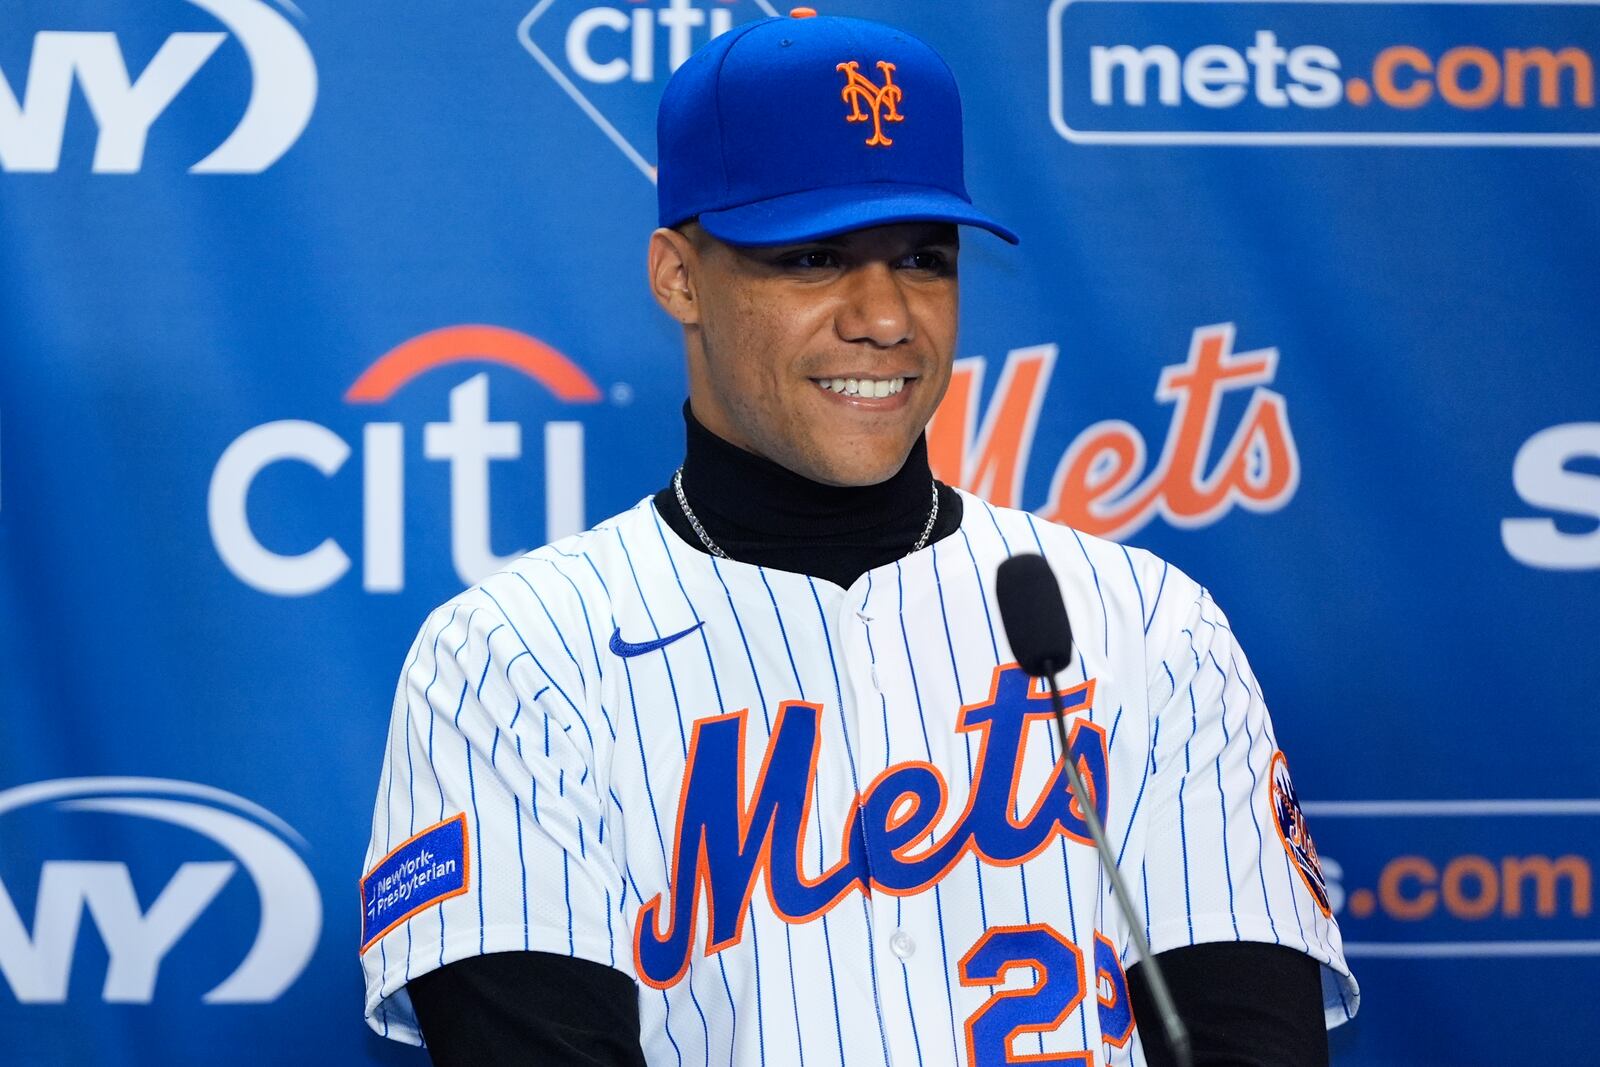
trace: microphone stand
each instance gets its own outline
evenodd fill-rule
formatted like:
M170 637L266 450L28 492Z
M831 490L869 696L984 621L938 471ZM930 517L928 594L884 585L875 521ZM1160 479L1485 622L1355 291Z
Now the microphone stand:
M1160 968L1136 919L1137 915L1112 853L1094 803L1069 749L1064 709L1056 681L1057 666L1052 659L1043 664L1068 780L1112 887L1115 898L1133 937L1176 1067L1191 1067L1192 1059L1189 1035L1179 1016Z

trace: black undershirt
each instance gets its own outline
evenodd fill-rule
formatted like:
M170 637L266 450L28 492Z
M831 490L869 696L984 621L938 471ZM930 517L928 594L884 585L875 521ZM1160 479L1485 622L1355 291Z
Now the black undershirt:
M688 504L713 542L735 560L773 569L808 574L846 588L869 569L888 564L908 554L923 532L932 509L934 481L928 463L925 439L919 438L900 471L883 483L858 488L822 485L721 439L701 425L685 404L686 446L682 484ZM654 503L663 520L689 545L706 552L669 484L655 495ZM939 482L938 514L928 544L953 534L960 526L964 506L958 492Z
M921 439L899 472L883 484L865 487L823 486L721 440L698 423L685 404L687 439L683 485L689 503L710 539L736 561L810 575L846 588L867 571L905 556L921 535L932 507L933 481ZM580 1067L642 1067L637 984L624 973L586 960L543 952L513 952L467 958L411 980L407 986L432 1058L439 1067L528 1064ZM1328 1061L1318 963L1297 951L1273 944L1222 942L1176 949L1160 955L1167 982L1192 1038L1195 1067L1325 1067ZM1126 976L1149 1067L1170 1067L1141 965L1134 965ZM688 545L707 552L669 485L655 495L654 504L665 523ZM962 498L941 483L938 515L928 543L953 535L962 522Z

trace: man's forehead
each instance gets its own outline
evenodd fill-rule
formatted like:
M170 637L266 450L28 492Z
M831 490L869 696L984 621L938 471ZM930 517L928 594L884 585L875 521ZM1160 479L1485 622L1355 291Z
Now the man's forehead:
M933 245L959 246L959 229L955 224L937 221L918 220L886 224L840 232L790 244L765 246L726 245L738 253L757 254L790 248L827 247L888 251ZM716 238L700 230L705 239L716 243Z
M817 239L817 244L959 244L959 229L955 224L935 221L911 221L902 223L893 223L847 231Z

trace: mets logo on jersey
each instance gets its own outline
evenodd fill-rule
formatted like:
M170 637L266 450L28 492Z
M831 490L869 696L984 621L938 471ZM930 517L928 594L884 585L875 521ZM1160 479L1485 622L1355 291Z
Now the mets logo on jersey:
M892 81L892 72L896 69L893 63L880 60L876 64L883 77L883 85L877 85L859 71L857 61L842 62L835 68L846 75L846 84L841 92L842 99L851 106L851 112L845 116L847 122L859 123L871 120L873 124L873 135L864 143L869 146L889 146L894 142L883 134L882 122L902 122L904 117L898 112L897 106L903 98L903 89ZM861 110L864 102L870 113Z
M791 700L780 704L756 782L747 790L744 774L748 709L695 721L678 806L668 893L657 893L638 910L634 941L636 972L642 982L661 990L676 984L688 970L704 899L704 951L708 956L741 941L752 894L765 882L773 911L788 923L802 923L823 915L852 892L910 896L935 885L966 855L992 866L1016 866L1037 855L1059 836L1092 846L1081 800L1069 787L1063 760L1073 758L1102 822L1108 805L1108 752L1106 731L1081 717L1071 724L1067 748L1036 797L1018 796L1030 725L1054 718L1050 700L1015 663L995 668L988 698L960 709L954 730L972 740L977 753L964 809L941 837L933 831L954 791L935 765L919 761L890 766L860 792L842 831L837 862L813 879L800 865L822 744L820 704ZM1068 715L1093 707L1094 678L1060 693Z
M1286 758L1281 751L1274 753L1271 765L1270 789L1274 823L1281 841L1325 917L1332 917L1326 883L1314 843L1309 833L1301 805L1289 774Z

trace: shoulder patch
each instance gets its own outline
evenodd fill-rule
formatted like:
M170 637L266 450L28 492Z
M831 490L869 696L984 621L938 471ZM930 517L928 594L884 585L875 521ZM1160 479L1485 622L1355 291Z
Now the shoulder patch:
M1270 775L1270 792L1273 820L1280 840L1324 916L1332 917L1326 883L1315 846L1309 833L1301 805L1289 774L1286 757L1280 750L1273 754Z
M464 811L419 832L387 854L361 881L362 915L362 954L386 933L424 909L466 892L469 882L467 832Z

